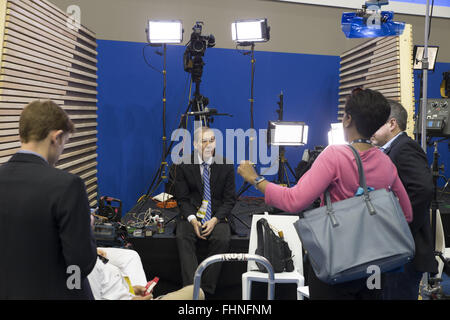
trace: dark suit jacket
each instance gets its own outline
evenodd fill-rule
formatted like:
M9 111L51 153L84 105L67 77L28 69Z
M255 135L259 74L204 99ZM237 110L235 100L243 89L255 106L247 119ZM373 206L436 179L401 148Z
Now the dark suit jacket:
M95 241L90 226L90 210L84 184L81 178L50 166L41 158L35 155L18 153L0 168L0 227L2 240L0 244L0 299L87 299L93 297L86 277L94 267L97 258ZM75 276L76 272L67 273L67 267L75 264L80 269L81 289L68 290L67 282L76 286Z
M390 147L384 151L391 159L397 168L398 174L408 194L413 210L413 220L410 224L410 228L415 241L416 252L413 264L417 271L434 273L437 272L437 263L434 257L433 248L434 248L430 223L430 216L429 211L433 195L433 183L432 174L428 164L427 157L418 143L410 138L406 133L402 133L393 142Z
M195 215L200 207L203 199L203 185L200 170L200 164L183 164L177 165L174 172L175 178L175 195L180 211L180 218L185 219L191 214ZM236 202L235 187L235 181L234 166L231 164L225 164L225 160L223 160L224 165L213 162L211 166L210 180L211 202L212 216L217 218L221 221L229 220L229 216Z

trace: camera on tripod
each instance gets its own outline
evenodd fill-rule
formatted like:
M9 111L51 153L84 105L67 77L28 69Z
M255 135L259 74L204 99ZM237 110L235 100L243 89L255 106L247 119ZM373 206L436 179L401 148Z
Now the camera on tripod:
M298 179L299 179L309 170L316 159L319 155L325 148L324 146L315 146L313 150L307 149L305 149L303 155L302 159L295 170L297 180Z
M207 49L215 46L215 37L211 34L208 36L201 36L203 26L203 22L197 21L193 28L193 31L191 35L190 40L186 48L184 55L184 70L192 74L194 82L199 81L201 77L203 65L202 57Z

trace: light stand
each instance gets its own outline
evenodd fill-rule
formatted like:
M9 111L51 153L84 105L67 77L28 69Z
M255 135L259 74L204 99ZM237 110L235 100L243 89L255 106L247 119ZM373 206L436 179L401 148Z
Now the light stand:
M266 42L270 40L270 28L267 23L267 18L261 19L239 20L231 24L231 32L232 40L237 43L236 47L241 46L250 46L251 48L249 52L244 53L244 55L251 54L251 77L250 108L250 129L254 130L254 89L255 59L254 50L256 42ZM252 161L253 150L254 146L254 138L252 134L249 139L249 160ZM238 197L250 187L251 185L244 181L243 184L237 193Z
M254 50L255 44L253 41L251 44L251 87L250 108L250 117L251 121L250 126L251 129L254 129L254 83L255 65ZM252 135L250 138L250 149L249 158L253 153L253 141L254 139Z
M294 172L292 168L285 157L285 146L280 146L279 149L279 160L278 175L278 179L274 181L276 183L280 185L286 185L290 188L290 183L288 174L286 168L286 166L297 181L297 179L296 175ZM279 121L283 121L283 106L284 108L283 101L283 92L281 92L279 96L280 100L277 104L279 105L279 109L276 111L278 114L278 119Z
M153 179L145 195L140 198L136 203L141 205L139 209L140 210L147 200L150 194L152 194L159 186L163 181L167 181L167 176L166 171L168 164L166 160L168 152L167 148L166 125L166 103L167 99L166 95L167 81L167 43L181 43L183 39L183 30L181 21L177 20L149 20L146 30L148 41L151 46L163 46L163 69L161 73L163 74L163 96L162 100L163 104L162 120L163 124L162 149L161 163L156 174ZM156 183L155 187L154 187L155 181ZM158 51L157 53L161 55ZM150 65L154 69L156 69Z
M442 253L436 250L437 219L437 214L439 211L439 206L442 201L438 200L437 193L438 185L437 187L437 182L440 176L441 178L440 172L443 168L438 166L438 160L439 156L438 149L438 141L435 141L434 144L433 161L432 165L433 185L433 199L431 205L431 224L434 253L434 256L439 257L444 264L444 270L449 268L449 263L444 257ZM426 281L422 290L422 296L426 295L428 297L435 298L439 298L440 293L441 289L439 284L443 280L440 278L436 278L437 274L431 275L428 272L426 275ZM448 138L441 140L442 141Z
M165 159L166 151L167 150L166 145L167 138L166 135L166 90L167 80L166 76L167 72L166 68L167 50L167 45L163 43L163 99L163 112L162 116L163 124L163 134L162 138L163 142L163 147L162 156L161 167L162 167L160 179L161 181L165 181L167 180L166 171L167 163Z
M425 26L424 47L422 65L423 80L422 103L420 110L421 135L421 145L426 155L427 152L426 133L426 111L427 103L428 75L429 62L428 59L428 49L429 25L430 21L429 20L429 16L430 2L431 1L427 0L426 8L425 21Z
M430 17L429 13L430 9L430 1L427 0L426 7L424 38L424 47L422 63L422 73L421 84L423 79L422 96L422 102L420 110L421 138L421 147L427 155L427 147L426 120L426 116L428 100L427 96L428 92L428 71L429 67L428 52L428 45L430 26ZM439 176L438 161L437 142L435 142L435 146L432 169L433 174L434 192L431 210L431 218L434 252L436 249L436 224L437 210L439 210L439 203L437 199L437 180ZM427 273L425 286L427 294L433 294L433 288L439 283L439 279L433 278Z
M254 130L254 86L255 64L254 51L255 43L253 42L244 42L237 45L246 46L251 46L251 50L242 54L246 55L251 54L251 81L250 100L249 98L250 104L250 128ZM237 193L237 197L240 197L240 195L250 188L251 185L247 182L245 180L243 184ZM253 135L249 137L249 160L253 153L253 149L254 139Z
M439 47L437 46L428 46L427 55L427 63L423 64L425 54L425 50L424 46L415 45L413 52L413 70L421 70L420 74L419 72L420 86L419 101L422 101L424 88L424 79L423 81L424 73L424 68L427 68L427 72L430 71L434 71L435 64ZM416 119L418 127L419 129L422 124L422 118L421 116L422 112L420 109L421 105L420 103L418 116ZM422 131L416 130L416 139L418 142L421 136L422 138ZM431 53L431 61L430 58L429 53Z
M162 72L163 76L163 96L162 100L163 104L162 121L163 122L162 151L161 162L157 172L152 181L145 195L141 197L138 201L142 203L142 206L146 202L150 194L152 194L159 187L162 182L167 181L166 169L168 165L167 160L166 162L167 152L166 121L166 105L167 97L166 99L167 75L167 43L162 44L163 48L163 68ZM154 187L155 181L156 183L155 187Z
M285 146L304 146L307 142L307 138L308 126L303 122L282 121L284 108L283 97L283 93L279 94L280 101L276 103L280 106L277 110L278 116L278 121L269 121L269 129L267 133L268 140L266 144L271 145L279 146L278 171L277 179L273 182L280 184L290 186L289 176L287 170L288 168L292 175L297 180L297 176L285 157ZM252 185L245 181L243 185L238 193L238 197Z

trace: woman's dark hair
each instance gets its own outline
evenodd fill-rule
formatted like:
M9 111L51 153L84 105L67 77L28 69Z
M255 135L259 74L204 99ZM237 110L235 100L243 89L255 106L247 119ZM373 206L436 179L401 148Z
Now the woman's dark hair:
M350 115L351 115L357 130L364 138L369 138L383 125L387 122L390 114L390 106L388 100L379 92L374 90L357 88L353 90L351 94L347 99L345 107L345 112Z

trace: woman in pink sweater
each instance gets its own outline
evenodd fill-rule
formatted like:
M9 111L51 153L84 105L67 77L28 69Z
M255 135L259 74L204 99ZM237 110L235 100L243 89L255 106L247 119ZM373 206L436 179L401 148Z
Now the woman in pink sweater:
M256 188L265 194L265 202L269 205L288 212L299 212L307 208L320 196L323 204L323 193L328 189L330 193L332 202L343 200L354 196L359 186L359 177L355 158L350 148L344 145L327 146L317 158L310 169L305 173L294 187L288 188L271 183L258 176L250 162L242 162L237 171L247 182L254 184ZM389 104L383 95L376 91L358 89L353 91L351 96L347 100L342 123L343 123L345 139L357 149L362 160L367 186L377 189L385 188L393 191L398 197L407 221L412 222L412 208L407 194L399 177L395 166L383 152L372 146L370 138L388 119L390 112ZM307 272L311 299L380 299L381 290L368 290L366 284L366 278L335 285L330 285L318 280L310 266Z

